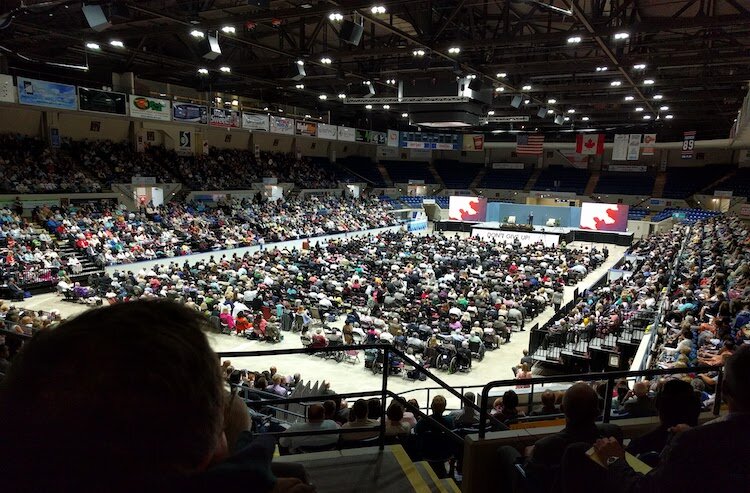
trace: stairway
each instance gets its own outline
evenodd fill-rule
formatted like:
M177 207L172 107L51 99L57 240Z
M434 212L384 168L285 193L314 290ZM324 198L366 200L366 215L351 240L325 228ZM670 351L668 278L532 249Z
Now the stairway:
M426 461L413 463L401 445L388 445L382 452L376 447L371 447L324 452L291 455L274 458L274 462L291 462L303 464L312 484L316 485L317 491L329 493L362 493L391 492L406 493L410 492L421 493L457 493L461 491L452 479L439 479Z
M440 185L441 190L446 188L446 185L444 181L437 171L432 162L428 162L427 164L427 168L433 177L436 183Z
M652 198L661 198L663 195L664 189L666 182L667 177L667 173L663 171L659 171L657 175L654 182L654 187L652 193Z
M598 183L601 172L599 171L592 171L589 179L585 188L584 195L587 196L592 196L596 187Z
M377 164L377 168L381 175L384 181L387 185L388 186L392 187L394 184L387 170L383 164L379 162Z
M68 241L55 238L56 245L57 245L55 249L61 257L69 257L74 256L80 261L82 268L81 273L77 274L68 273L73 282L86 282L89 276L93 273L97 273L101 274L105 271L99 267L85 254L75 249Z
M536 168L530 177L524 188L524 192L528 192L532 190L536 183L543 170L541 169L543 168Z
M479 187L482 182L483 179L487 172L488 168L489 167L485 166L480 169L480 170L469 186L469 190L474 190Z

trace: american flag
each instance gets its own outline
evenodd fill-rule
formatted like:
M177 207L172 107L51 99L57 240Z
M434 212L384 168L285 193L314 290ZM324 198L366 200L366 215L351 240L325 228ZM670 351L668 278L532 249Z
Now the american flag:
M517 140L516 153L519 155L539 155L543 154L544 134L517 134Z

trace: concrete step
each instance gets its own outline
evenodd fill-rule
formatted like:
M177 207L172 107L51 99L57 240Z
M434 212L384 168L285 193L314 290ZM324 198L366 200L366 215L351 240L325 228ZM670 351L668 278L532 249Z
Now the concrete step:
M444 486L446 489L448 493L461 493L461 490L452 478L445 478L440 480L440 481Z
M432 493L449 493L445 486L437 476L432 467L426 461L414 462L415 468L425 482Z

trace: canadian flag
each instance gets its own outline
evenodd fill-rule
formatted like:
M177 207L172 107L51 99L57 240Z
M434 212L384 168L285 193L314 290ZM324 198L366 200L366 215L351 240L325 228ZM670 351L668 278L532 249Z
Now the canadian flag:
M577 134L576 151L578 154L591 155L596 155L603 154L604 150L604 134Z

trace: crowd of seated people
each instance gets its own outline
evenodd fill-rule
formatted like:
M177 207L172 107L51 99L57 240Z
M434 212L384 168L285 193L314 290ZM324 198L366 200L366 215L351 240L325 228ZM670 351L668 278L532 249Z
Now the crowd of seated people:
M394 225L398 221L388 213L390 206L373 199L357 199L329 196L298 200L258 201L252 200L234 201L219 207L207 207L200 203L171 203L156 207L149 206L137 211L128 211L120 206L112 207L97 205L39 207L34 210L34 217L59 238L67 240L102 266L186 255L191 253L233 248Z
M694 226L670 296L670 302L663 342L657 360L661 368L686 368L698 366L721 366L740 346L750 343L750 273L747 268L750 257L750 246L747 242L748 228L736 218L721 217L699 222ZM715 390L717 383L717 373L698 374L693 384L699 389Z

